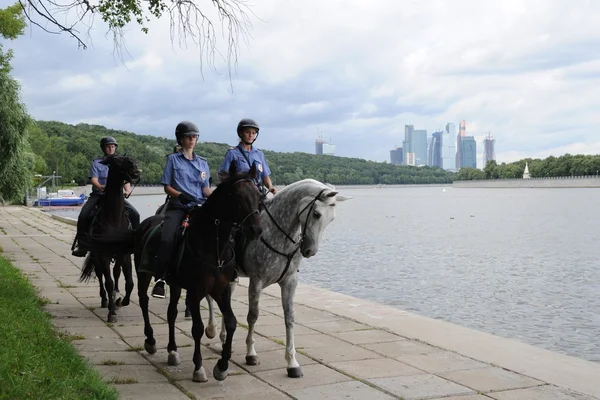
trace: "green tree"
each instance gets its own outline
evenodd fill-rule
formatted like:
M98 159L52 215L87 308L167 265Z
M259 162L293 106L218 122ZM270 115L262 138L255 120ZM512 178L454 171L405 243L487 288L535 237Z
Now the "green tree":
M22 12L21 6L17 3L4 9L0 9L0 36L5 39L10 40L15 39L22 34L26 25L25 22L25 17ZM0 72L9 73L11 69L10 62L13 56L13 52L11 48L5 52L2 43L0 43Z

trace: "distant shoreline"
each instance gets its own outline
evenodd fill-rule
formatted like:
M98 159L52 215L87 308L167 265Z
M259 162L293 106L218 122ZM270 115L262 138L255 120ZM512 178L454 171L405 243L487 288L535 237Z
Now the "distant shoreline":
M546 178L514 179L481 180L453 181L452 188L600 188L600 177L594 176L582 176L580 177L568 177Z

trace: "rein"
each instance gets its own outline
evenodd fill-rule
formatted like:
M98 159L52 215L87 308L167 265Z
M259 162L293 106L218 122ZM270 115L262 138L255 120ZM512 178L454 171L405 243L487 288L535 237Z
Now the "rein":
M261 242L270 250L277 254L287 258L286 266L275 283L279 283L288 271L292 260L300 248L305 236L303 232L305 232L311 215L317 200L318 200L321 195L327 188L320 191L298 214L298 218L305 210L309 209L303 228L300 233L298 241L296 241L287 233L283 230L269 211L267 207L263 204L264 209L271 220L279 230L280 232L284 234L286 238L294 244L294 248L290 253L286 254L276 249L266 241L262 235L260 238Z

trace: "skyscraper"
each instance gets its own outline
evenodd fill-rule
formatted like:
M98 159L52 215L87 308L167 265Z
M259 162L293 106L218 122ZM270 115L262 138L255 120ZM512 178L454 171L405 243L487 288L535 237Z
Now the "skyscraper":
M405 125L405 137L403 143L403 159L405 165L415 165L413 164L409 164L409 160L414 160L414 155L409 157L409 153L414 153L412 145L413 143L413 137L414 125Z
M390 160L391 164L398 165L402 165L404 160L403 155L403 148L401 147L396 146L396 148L391 150L390 151Z
M427 130L413 130L413 142L412 147L415 154L415 165L419 166L423 165L427 165Z
M441 167L445 170L452 170L456 169L456 143L455 139L456 131L456 125L453 123L447 123L445 129L442 134L441 151L441 156L442 162Z
M439 131L432 134L432 138L430 143L429 152L429 161L428 165L443 168L442 154L443 144L443 132Z
M461 168L477 168L477 157L476 142L473 136L465 136L461 138Z
M335 153L335 145L327 142L320 135L315 141L315 154L320 155L334 155Z
M463 155L462 138L466 136L466 121L462 120L459 126L459 132L457 136L456 157L456 169L458 170L463 167L463 163L464 164L462 159Z
M488 135L484 140L483 143L484 147L483 162L483 167L487 166L488 161L494 160L496 159L495 150L495 138L489 134Z

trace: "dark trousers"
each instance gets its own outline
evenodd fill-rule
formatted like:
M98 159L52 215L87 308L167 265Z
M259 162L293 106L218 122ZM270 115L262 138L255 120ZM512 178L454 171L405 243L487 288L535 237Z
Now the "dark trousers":
M167 204L167 209L164 215L164 219L161 237L161 243L159 248L157 264L157 278L161 278L163 279L167 276L168 268L171 263L176 239L175 235L186 214L186 210L179 207Z

